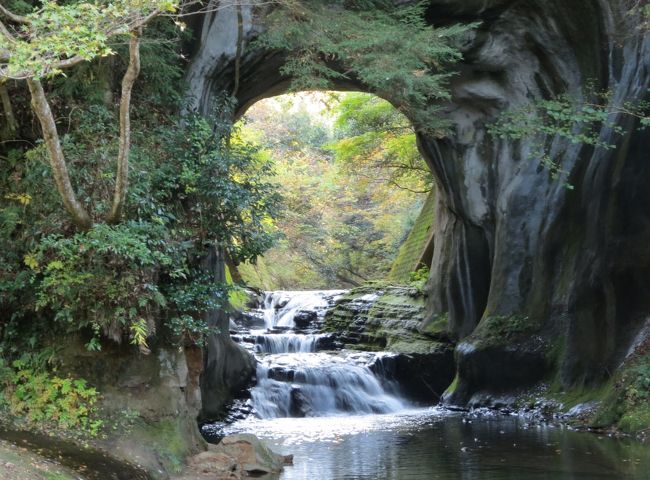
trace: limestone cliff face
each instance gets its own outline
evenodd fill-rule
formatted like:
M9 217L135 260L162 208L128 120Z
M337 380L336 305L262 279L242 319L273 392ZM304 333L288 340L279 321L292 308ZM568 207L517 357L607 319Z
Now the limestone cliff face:
M647 98L650 85L650 35L637 28L641 20L630 12L633 0L432 0L427 17L432 24L476 20L483 22L463 48L465 57L453 82L453 100L445 109L454 126L453 133L444 140L420 136L419 145L436 178L439 191L427 312L431 321L447 316L452 336L462 341L457 351L461 387L449 400L463 403L477 390L535 381L547 372L550 345L560 352L556 365L565 383L599 381L615 368L650 311L650 153L650 131L640 131L633 117L617 117L627 133L621 138L605 127L600 133L604 141L618 144L615 150L595 149L551 138L547 140L576 189L568 190L528 157L532 142L497 140L488 135L485 128L501 110L565 92L580 99L587 83L612 92L611 105ZM285 92L290 81L280 75L281 56L273 52L255 52L245 48L264 25L264 10L247 6L235 7L222 3L220 8L203 18L193 63L187 75L194 108L207 113L216 94L234 91L237 46L243 47L237 93L242 110L259 98ZM342 82L338 88L363 90L363 85ZM492 358L499 370L485 375Z

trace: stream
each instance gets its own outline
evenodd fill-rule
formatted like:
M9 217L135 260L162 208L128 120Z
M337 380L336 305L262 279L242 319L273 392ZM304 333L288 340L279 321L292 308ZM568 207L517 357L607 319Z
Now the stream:
M260 308L251 310L235 325L233 338L254 353L258 360L256 385L250 390L250 398L237 404L226 423L203 425L203 433L208 439L234 433L252 433L263 439L278 453L294 455L294 465L286 468L278 478L285 480L410 479L516 480L613 479L646 480L650 478L650 448L635 441L573 431L560 425L541 423L520 415L503 415L490 412L456 412L434 406L423 407L411 403L400 394L400 387L382 375L382 362L391 352L364 352L343 350L335 337L320 330L325 313L344 291L286 292L267 292Z

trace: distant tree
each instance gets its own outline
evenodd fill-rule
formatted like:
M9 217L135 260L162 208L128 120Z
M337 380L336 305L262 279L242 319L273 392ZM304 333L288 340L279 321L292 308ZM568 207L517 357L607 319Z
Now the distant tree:
M431 172L417 149L414 127L411 122L388 102L373 95L358 93L345 95L333 110L336 117L334 134L337 139L329 145L341 167L351 175L361 176L378 182L382 182L417 193L425 193L431 190L433 184Z

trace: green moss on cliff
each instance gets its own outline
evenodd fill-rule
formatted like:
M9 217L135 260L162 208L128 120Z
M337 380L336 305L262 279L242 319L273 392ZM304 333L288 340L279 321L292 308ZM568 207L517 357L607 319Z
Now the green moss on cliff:
M426 335L436 335L448 332L449 322L449 316L448 312L444 312L435 315L428 321L421 331Z
M615 426L623 432L633 434L650 433L650 350L634 358L616 374L607 395L603 395L603 401L592 422L593 426L598 427Z
M408 282L410 279L410 274L419 268L424 253L430 240L432 227L434 219L435 203L436 198L435 191L430 192L412 229L407 238L400 248L391 268L389 275L389 279L396 282Z
M139 443L147 446L155 455L157 459L167 472L174 473L180 473L183 469L185 458L191 453L188 447L187 440L183 433L184 425L184 421L175 419L163 419L154 423L149 423L141 422L133 427L129 435L129 439L135 443Z
M510 315L490 315L483 318L476 329L469 338L475 346L500 345L512 342L518 338L531 333L539 329L540 325L537 321L528 316L515 314Z
M459 376L457 373L452 382L447 388L444 393L443 396L451 395L457 390L460 380L459 381Z

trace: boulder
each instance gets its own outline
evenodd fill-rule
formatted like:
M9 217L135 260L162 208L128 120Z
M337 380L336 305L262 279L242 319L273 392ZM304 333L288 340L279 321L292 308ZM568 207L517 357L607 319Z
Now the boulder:
M248 475L255 475L273 473L279 473L283 467L288 462L288 458L272 451L255 436L251 434L238 434L225 437L217 446L210 445L210 452L233 460L240 471Z
M301 310L295 313L294 320L295 328L301 329L305 329L314 327L314 322L318 321L318 316L316 311L311 310L309 311L305 310Z
M245 478L262 476L280 473L284 465L291 465L293 461L293 455L287 456L276 454L267 447L256 437L250 434L237 434L224 437L218 445L208 445L208 450L200 453L190 458L184 475L176 480L195 480L199 479L224 480L237 480Z

